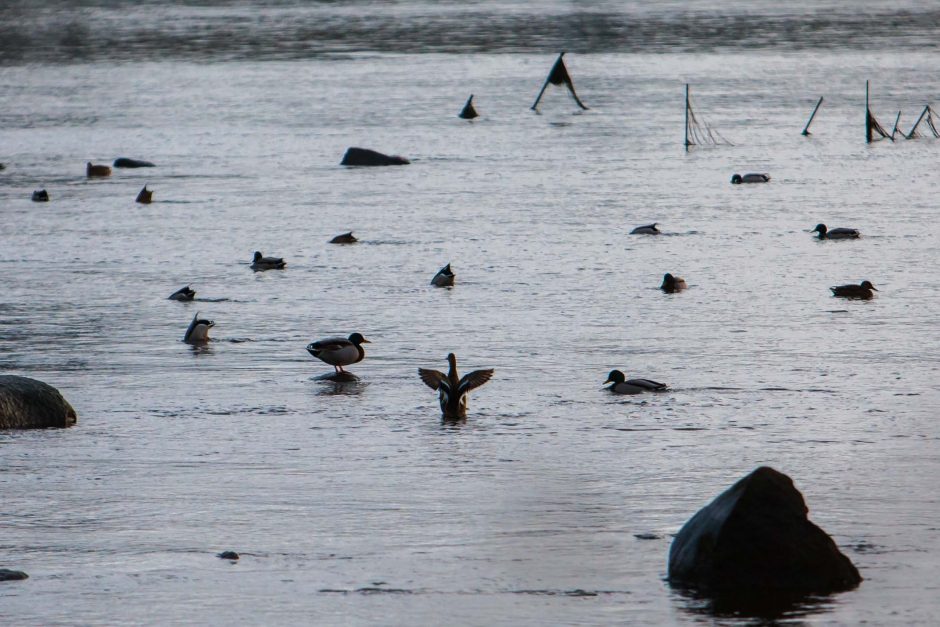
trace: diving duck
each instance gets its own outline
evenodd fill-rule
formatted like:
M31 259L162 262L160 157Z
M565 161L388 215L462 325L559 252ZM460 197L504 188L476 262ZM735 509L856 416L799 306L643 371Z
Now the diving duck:
M862 299L867 300L873 298L873 291L878 291L869 280L864 280L859 285L851 284L829 287L834 296L855 299Z
M270 269L283 269L286 265L283 258L271 257L264 257L260 251L255 251L253 257L253 261L250 267L254 270L258 271L262 271Z
M350 244L358 242L358 240L351 231L346 233L338 235L332 238L329 243L334 244Z
M634 379L626 380L625 376L620 370L612 370L609 374L607 380L603 383L613 383L605 389L617 394L637 394L649 391L662 391L668 389L665 384L646 379Z
M49 196L47 190L41 189L32 192L31 200L35 202L49 202Z
M104 165L94 165L90 162L86 162L86 176L90 178L93 177L105 177L110 176L112 172L111 167Z
M494 373L494 369L485 369L472 371L461 378L458 373L455 353L450 353L447 357L449 364L449 370L447 375L437 370L419 368L418 372L422 381L431 388L439 392L439 403L444 419L466 419L468 400L468 392L483 385L490 380Z
M205 343L209 341L208 333L209 329L213 327L215 323L211 320L199 318L199 311L194 316L184 336L183 341L190 344Z
M457 117L464 119L471 120L480 116L474 107L472 102L473 98L473 94L471 94L467 100L465 105Z
M438 287L450 287L454 285L455 275L451 269L450 262L447 265L439 270L432 279L431 284Z
M359 332L351 334L348 338L328 338L312 342L306 346L306 350L313 356L328 364L332 365L337 373L346 373L343 367L360 362L366 356L361 344L371 342L363 337Z
M765 173L749 173L742 176L742 175L736 173L732 176L731 181L732 184L752 183L765 183L770 181L770 176Z
M662 233L657 227L657 223L653 223L648 225L639 226L633 229L629 234L644 234L657 235Z
M825 224L819 223L811 232L818 233L818 239L822 240L829 239L856 239L860 237L860 233L857 229L847 228L842 228L828 229Z
M665 293L675 293L684 290L687 286L686 281L667 272L664 276L661 288Z
M146 184L136 197L135 202L143 204L150 204L152 201L152 190L148 190Z
M197 293L188 285L181 288L169 296L168 299L172 300L181 301L192 301Z

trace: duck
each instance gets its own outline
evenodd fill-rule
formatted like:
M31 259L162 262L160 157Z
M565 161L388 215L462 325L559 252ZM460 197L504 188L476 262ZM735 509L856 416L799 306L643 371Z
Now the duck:
M90 178L93 177L105 177L110 176L112 172L111 167L104 165L94 165L90 162L86 162L86 176Z
M818 239L822 240L827 239L856 239L860 237L860 233L857 229L847 228L842 228L828 229L825 224L819 223L811 232L818 233Z
M418 368L418 375L426 385L439 393L439 402L442 413L444 419L462 419L466 418L468 403L468 392L483 385L491 379L494 373L494 369L484 369L472 371L461 378L458 373L455 353L449 353L447 357L449 365L449 370L447 374L431 369Z
M208 333L209 329L213 327L215 323L211 320L199 318L199 311L194 316L184 336L183 341L190 344L205 343L209 341Z
M736 173L732 176L731 181L732 184L752 183L765 183L770 181L770 176L765 173L749 173L742 176L742 175Z
M451 269L450 262L447 265L439 270L432 279L431 284L438 287L450 287L454 285L455 275Z
M619 370L615 370L610 371L607 380L603 383L613 383L607 389L613 393L620 394L637 394L649 391L662 391L666 390L668 385L647 379L632 379L626 380L625 375Z
M687 285L685 280L679 277L677 277L667 272L664 276L661 288L665 293L675 293L680 291L686 289Z
M169 296L168 299L172 300L181 301L192 301L196 294L195 290L191 289L190 284L181 288Z
M834 296L855 299L861 299L868 300L873 297L873 291L878 291L869 280L863 280L859 285L851 284L829 287Z
M472 120L473 119L479 117L479 115L472 103L473 99L473 94L471 94L467 100L465 105L459 114L458 117L462 119Z
M254 270L258 271L262 271L270 269L283 269L286 265L283 258L273 257L264 257L260 251L255 251L253 257L253 261L250 267Z
M47 190L41 189L32 192L31 200L35 202L49 202L49 196Z
M135 202L143 204L150 204L152 201L152 190L148 190L146 184L138 194L135 200Z
M338 235L332 238L329 243L334 244L350 244L358 242L358 240L351 231L346 233Z
M657 223L653 223L648 225L639 226L633 229L629 234L644 234L657 235L662 233L657 227Z
M372 343L357 332L354 332L346 338L338 337L328 338L312 342L306 346L306 350L313 356L334 367L336 373L346 373L343 367L360 362L365 358L365 352L361 345L365 343Z

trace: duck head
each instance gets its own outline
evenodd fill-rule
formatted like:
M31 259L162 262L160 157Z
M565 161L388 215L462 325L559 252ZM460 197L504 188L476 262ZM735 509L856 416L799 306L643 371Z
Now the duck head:
M874 287L870 281L866 280L860 284L860 287L875 291L879 291Z
M618 384L625 382L625 375L620 371L615 369L610 372L607 379L603 384L610 383Z
M259 251L255 251L253 257L253 261L256 262L262 261L261 260L263 256L261 252Z
M820 223L816 225L816 226L811 232L818 233L820 238L824 238L828 230L825 224Z
M351 343L357 346L363 343L372 343L366 339L358 332L354 332L347 338Z
M741 184L743 181L742 175L735 173L731 178L731 183L734 184Z

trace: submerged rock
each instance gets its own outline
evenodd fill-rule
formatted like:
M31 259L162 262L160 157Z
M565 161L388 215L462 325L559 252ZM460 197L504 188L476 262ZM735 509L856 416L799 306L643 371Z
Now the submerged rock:
M680 530L670 547L668 573L670 583L696 587L709 592L743 594L776 591L794 593L828 593L854 588L863 580L849 558L840 552L832 538L808 519L805 501L789 477L768 467L761 467L740 480L693 516Z
M351 166L378 166L401 165L410 164L409 160L400 156L389 156L370 149L351 147L347 149L340 165Z
M0 581L5 581L24 580L28 578L28 574L22 571L11 570L7 569L0 569Z
M66 427L73 425L77 419L76 412L57 389L43 382L30 378L13 375L0 375L0 428L7 429Z

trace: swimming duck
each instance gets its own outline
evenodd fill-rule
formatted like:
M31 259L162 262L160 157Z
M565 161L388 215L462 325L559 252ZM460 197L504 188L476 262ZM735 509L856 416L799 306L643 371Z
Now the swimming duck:
M449 287L454 285L455 275L451 269L450 262L445 267L441 268L432 279L431 284L438 287Z
M49 202L49 196L47 190L43 189L33 191L31 198L32 201L37 202Z
M686 281L667 272L664 276L661 288L665 293L674 293L683 290L687 287Z
M819 223L811 232L818 233L818 239L822 240L827 239L856 239L860 237L860 233L857 229L847 228L843 228L827 229L825 224Z
M86 162L86 177L106 177L111 175L112 171L110 167L106 165L94 165L90 162Z
M461 419L466 418L468 402L468 392L483 385L490 380L494 373L494 369L485 369L472 371L461 378L458 373L455 353L450 353L447 357L449 368L447 375L437 370L419 368L418 372L422 381L431 388L439 392L439 403L444 419Z
M667 389L667 385L654 381L646 379L634 379L626 380L625 376L620 370L612 370L609 374L607 379L604 383L612 383L612 385L606 388L613 393L622 394L637 394L649 391L662 391Z
M168 299L172 300L181 301L191 301L194 299L196 292L188 285L181 288L169 296Z
M859 285L851 284L829 287L834 296L856 299L862 299L867 300L873 298L873 291L878 291L869 280L864 280Z
M334 244L350 244L358 242L358 240L351 231L346 233L338 235L332 238L329 243Z
M629 234L650 234L652 235L661 234L661 231L657 227L657 223L653 223L648 225L639 226L633 229Z
M152 190L148 190L146 184L136 197L135 202L143 204L150 204L152 201Z
M742 175L736 173L732 176L731 181L732 184L750 183L765 183L770 181L770 176L765 173L749 173L742 176Z
M208 333L209 329L213 327L215 323L211 320L199 318L199 311L194 316L184 336L183 341L190 344L205 343L209 341Z
M328 338L312 342L306 346L306 350L313 356L328 364L332 365L337 373L345 373L343 367L362 361L365 356L361 343L372 343L363 337L359 332L351 334L348 338Z
M262 271L270 269L283 269L286 265L283 258L271 257L264 257L260 251L255 251L253 257L253 261L250 267L254 270L258 271Z

